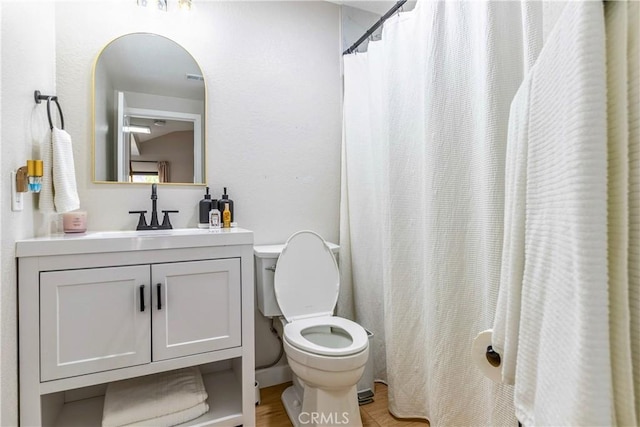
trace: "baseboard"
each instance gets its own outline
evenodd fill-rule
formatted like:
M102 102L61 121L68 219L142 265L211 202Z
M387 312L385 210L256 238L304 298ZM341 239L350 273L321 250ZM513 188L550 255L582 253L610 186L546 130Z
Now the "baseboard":
M285 363L283 364L279 364L272 367L258 370L255 373L255 380L259 382L259 387L262 388L268 387L292 381L292 373L290 367Z

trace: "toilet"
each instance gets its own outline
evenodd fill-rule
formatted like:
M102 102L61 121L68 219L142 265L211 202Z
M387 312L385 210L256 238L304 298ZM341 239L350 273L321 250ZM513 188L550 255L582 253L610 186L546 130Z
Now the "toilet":
M336 426L362 426L357 397L357 384L363 373L369 354L367 333L363 327L352 321L332 315L339 295L339 271L331 249L320 235L311 231L301 231L292 235L282 249L277 262L273 284L275 298L270 298L270 289L260 289L268 280L258 280L258 305L261 311L273 315L279 313L284 317L283 344L288 363L294 375L293 384L283 392L282 401L293 426ZM258 276L273 267L263 267L257 253ZM278 307L273 307L274 299Z

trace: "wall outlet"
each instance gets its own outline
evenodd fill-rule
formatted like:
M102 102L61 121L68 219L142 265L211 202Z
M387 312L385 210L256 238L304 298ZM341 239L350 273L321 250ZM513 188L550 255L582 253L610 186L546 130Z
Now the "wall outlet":
M11 174L11 207L12 211L22 211L24 203L23 200L23 193L17 192L16 179L16 172L12 171Z

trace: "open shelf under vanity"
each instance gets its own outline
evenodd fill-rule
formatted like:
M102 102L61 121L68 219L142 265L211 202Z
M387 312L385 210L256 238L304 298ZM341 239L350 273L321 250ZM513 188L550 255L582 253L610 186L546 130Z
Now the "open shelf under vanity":
M231 370L226 370L202 375L208 395L207 402L209 406L209 411L196 419L180 425L182 426L234 426L242 423L242 390L240 381L236 373ZM100 427L102 422L104 395L64 403L60 412L53 425L57 427Z

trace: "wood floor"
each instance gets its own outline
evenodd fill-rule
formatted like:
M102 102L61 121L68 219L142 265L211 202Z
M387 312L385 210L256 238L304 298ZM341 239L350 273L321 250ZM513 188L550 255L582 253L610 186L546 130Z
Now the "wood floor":
M393 426L410 427L428 427L429 423L425 420L413 419L408 420L395 418L388 412L387 405L387 386L380 383L375 383L375 391L374 402L366 405L360 406L360 413L364 427L389 427ZM257 427L291 427L292 425L283 406L280 398L282 393L291 383L289 383L261 389L261 404L256 407L256 421Z

